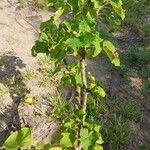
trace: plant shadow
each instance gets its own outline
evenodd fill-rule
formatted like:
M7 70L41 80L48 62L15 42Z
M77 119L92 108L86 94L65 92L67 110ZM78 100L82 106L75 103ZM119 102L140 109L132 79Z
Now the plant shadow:
M2 107L0 113L0 128L2 128L2 130L0 130L0 146L2 146L4 142L11 133L12 131L16 131L17 130L21 127L20 118L18 110L18 107L22 99L25 98L27 92L28 94L29 92L29 91L26 87L23 81L23 78L21 74L20 69L24 68L26 66L19 57L16 56L11 53L7 53L9 54L5 54L0 57L0 84L5 87L7 88L8 96L10 98L5 97L5 93L4 95L1 95L2 102L0 101Z

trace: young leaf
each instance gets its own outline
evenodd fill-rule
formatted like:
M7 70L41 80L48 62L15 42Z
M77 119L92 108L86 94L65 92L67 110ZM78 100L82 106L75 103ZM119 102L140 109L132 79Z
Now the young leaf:
M59 17L63 14L64 10L61 6L55 13L54 16L54 21L56 22Z
M110 41L106 40L103 42L103 48L106 49L106 47L109 51L114 52L115 52L115 47Z
M115 49L114 45L109 41L107 41L107 40L103 42L103 48L105 52L109 58L112 64L114 64L116 66L120 66L120 61L119 56Z
M82 147L84 150L88 150L88 149L91 144L91 142L89 138L89 132L87 128L81 128L80 131L80 138Z
M62 148L60 147L53 147L48 150L62 150Z
M103 147L100 145L96 145L94 148L94 150L103 150Z
M25 127L23 128L22 129L11 134L7 139L4 144L4 146L8 149L18 149L20 147L25 148L29 147L32 143L32 139L31 130L30 128Z
M79 39L77 38L70 38L65 42L67 46L72 48L74 51L74 55L77 55L78 49L81 45L81 43Z
M90 27L85 19L83 19L79 24L79 32L82 33L91 32L91 28Z
M99 86L95 88L93 92L99 96L104 97L105 97L106 93L105 93L104 89Z
M67 132L65 133L60 134L63 136L60 141L60 145L67 147L72 147L73 145L70 138L70 133Z

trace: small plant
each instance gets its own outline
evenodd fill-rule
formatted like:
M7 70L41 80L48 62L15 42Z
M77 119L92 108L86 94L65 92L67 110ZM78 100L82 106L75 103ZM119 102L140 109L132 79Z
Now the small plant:
M35 72L32 70L27 70L22 74L24 75L22 75L24 80L27 81L28 81L32 80L35 76Z
M99 120L101 116L101 115L105 115L108 111L108 107L107 103L105 99L103 99L100 101L99 99L95 100L92 96L89 96L87 106L87 119L95 121L93 120Z
M2 85L0 85L0 96L2 96L7 93L9 92L9 91L8 87L6 87Z
M49 68L52 63L51 57L42 57L44 58L40 58L39 61L39 65L43 68Z
M52 97L46 96L48 97L50 108L53 109L49 111L51 112L47 112L48 116L49 114L50 113L52 117L59 119L63 119L69 116L73 113L73 107L71 103L67 102L67 100L65 100L61 95L58 95L54 96L50 96Z
M138 150L149 150L150 149L150 145L148 144L142 144L144 145L140 146Z
M111 120L111 121L108 128L106 130L106 137L108 137L109 144L110 150L120 150L120 146L123 144L124 144L128 143L132 136L131 130L129 125L128 123L123 121L123 120L120 119L122 118L117 118L115 115Z
M122 107L121 112L124 117L127 118L135 120L139 117L139 111L138 107L134 104L127 102L129 103L125 103Z
M89 56L94 58L100 54L103 50L110 60L112 64L116 66L120 66L120 61L118 53L117 53L114 45L108 40L103 38L98 31L96 21L100 12L106 8L106 6L112 8L112 14L118 15L123 21L125 15L124 10L122 7L122 0L101 0L103 1L95 0L75 0L77 1L71 0L62 1L58 0L54 1L53 0L49 0L49 6L53 6L58 9L51 18L47 21L42 23L40 27L40 34L38 39L32 49L32 55L35 56L39 53L46 53L55 63L55 69L53 74L55 74L62 70L63 74L61 81L62 85L70 84L72 86L76 89L76 95L74 99L77 101L77 115L69 118L62 124L61 137L59 145L63 148L73 148L77 150L82 150L80 149L88 150L92 148L96 150L101 150L103 149L101 144L103 143L102 137L100 133L100 127L94 122L91 124L87 122L87 110L88 96L93 95L96 97L105 97L106 94L103 88L97 82L95 78L91 73L87 73L86 68L86 60ZM64 16L71 13L71 18L69 19L62 20L58 26L57 21L61 16ZM67 63L67 59L69 55L73 55L77 61L71 64ZM65 64L65 68L61 66Z
M5 61L4 59L0 57L0 67L4 65Z
M24 127L19 130L12 133L6 140L3 147L7 149L8 150L12 150L23 149L27 149L31 146L32 142L32 138L31 129L26 127Z

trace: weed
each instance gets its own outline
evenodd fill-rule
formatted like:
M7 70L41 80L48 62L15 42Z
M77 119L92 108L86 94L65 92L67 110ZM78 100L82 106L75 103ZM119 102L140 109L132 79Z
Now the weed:
M9 91L8 87L7 87L0 85L0 96L1 96L7 93L8 91L9 93Z
M149 150L150 149L150 145L148 144L144 144L138 148L140 149L138 150Z
M64 116L71 114L72 111L73 113L73 108L72 104L67 101L66 102L66 98L65 100L60 94L56 96L47 96L48 100L49 100L49 104L52 110L50 111L52 112L47 112L48 116L50 114L53 118L60 119L62 119L66 117Z
M112 118L110 123L106 130L106 135L109 141L109 144L110 150L120 150L120 146L123 144L127 144L131 138L132 136L131 130L129 124L127 122L123 122L123 120L121 120L121 117L117 118L115 114L113 118Z
M149 14L149 9L145 7L148 5L148 1L146 0L139 1L137 0L126 0L128 1L124 1L124 6L126 10L126 15L125 22L133 26L138 32L140 34L143 36L146 34L147 34L147 30L150 30L147 27L146 22L143 16L146 16L144 15Z
M39 8L46 8L47 6L47 0L19 0L20 3L24 5L31 4Z
M29 81L33 79L36 75L34 71L32 70L26 70L22 75L24 81Z
M0 58L0 66L3 66L5 62L6 61L2 58Z
M39 61L40 66L45 67L43 68L48 67L50 66L52 62L51 57L42 57L44 58L40 58Z
M136 120L139 116L139 110L137 106L135 104L127 102L127 103L124 104L121 109L121 113L123 117L128 118L134 120Z
M101 99L100 101L100 99L96 100L91 96L90 95L88 99L87 110L87 118L91 120L99 120L100 116L107 113L108 111L108 107L107 103L105 99Z
M149 91L150 91L150 77L146 79L145 82L145 89Z

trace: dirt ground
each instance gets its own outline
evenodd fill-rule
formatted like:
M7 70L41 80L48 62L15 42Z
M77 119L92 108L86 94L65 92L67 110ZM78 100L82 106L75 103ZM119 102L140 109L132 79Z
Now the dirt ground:
M3 95L0 95L0 146L2 145L5 139L9 136L11 132L24 125L24 124L28 124L32 127L34 139L35 139L36 143L42 140L48 141L52 139L52 134L56 131L58 127L58 123L40 114L41 113L45 112L48 106L45 103L44 99L40 97L48 94L53 95L55 91L55 87L46 87L40 86L38 81L41 78L35 78L30 82L26 84L23 80L22 74L24 71L32 69L37 74L40 67L38 63L38 59L31 56L31 49L38 35L38 31L39 27L41 21L47 20L51 14L51 12L40 10L31 6L23 6L16 1L18 0L0 0L0 56L3 61L0 64L0 86L3 87L4 86L9 87ZM147 92L143 90L143 79L135 77L130 77L130 86L123 82L123 80L125 73L121 73L114 70L110 67L103 69L101 60L98 59L94 61L92 60L86 60L89 65L87 69L91 71L99 80L103 80L108 88L108 94L114 96L118 92L119 98L123 101L124 99L135 102L140 105L141 120L138 122L133 122L132 127L135 137L129 144L125 150L137 150L137 147L145 143L150 143L150 108L149 97ZM40 103L33 105L27 105L19 102L18 99L20 98L16 92L16 85L18 85L21 90L21 94L26 90L27 95L41 99ZM15 86L7 82L6 78L12 81L15 76ZM40 107L40 113L38 112Z
M18 96L16 92L16 87L17 85L22 92L26 91L28 94L28 96L36 97L37 98L45 94L51 94L55 91L54 87L46 89L38 84L38 77L30 83L26 84L22 81L22 74L24 71L32 69L36 74L39 67L37 60L39 59L31 57L31 49L38 35L38 31L39 27L41 21L47 20L52 13L46 11L40 10L31 6L23 6L14 0L9 1L5 0L1 0L0 3L0 56L3 64L0 67L0 83L1 87L5 86L8 87L6 93L0 96L0 146L11 132L15 130L17 127L21 126L26 123L33 127L33 134L36 142L43 140L49 140L51 137L51 135L57 127L57 124L50 119L39 115L35 115L35 111L36 113L39 107L40 111L44 113L46 108L46 104L42 104L41 100L37 105L32 106L23 104L17 104ZM16 80L15 85L6 82L6 77L9 81L13 79L13 76Z

